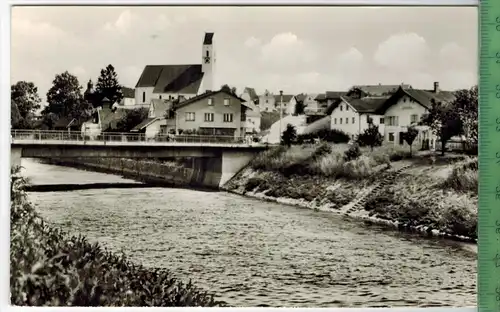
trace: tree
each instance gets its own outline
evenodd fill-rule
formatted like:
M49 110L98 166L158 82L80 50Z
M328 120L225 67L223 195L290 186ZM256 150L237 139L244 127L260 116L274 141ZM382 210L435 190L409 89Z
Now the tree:
M11 86L11 109L13 114L17 116L11 116L11 123L14 119L13 128L20 128L27 129L32 128L34 121L34 114L40 107L41 100L38 94L38 90L33 82L19 81L17 83ZM16 109L12 110L15 105Z
M53 113L58 117L66 117L70 116L70 112L74 113L76 108L79 107L83 98L81 92L82 88L79 84L77 77L71 74L67 70L61 74L56 75L52 86L47 93L47 99L48 105L41 114L47 115L49 113Z
M118 132L128 132L148 117L148 109L146 108L138 108L128 111L127 113L122 119L118 121L117 126L115 130Z
M363 133L359 134L356 140L357 143L361 146L370 146L372 151L373 150L375 146L381 146L383 141L383 136L380 134L378 126L371 124L369 124L369 126Z
M402 139L407 142L410 147L410 157L412 154L412 145L414 141L418 135L419 132L418 131L415 127L411 126L409 127L408 127L407 131L402 133Z
M106 68L101 70L100 75L97 80L95 93L99 103L106 97L111 101L111 105L116 102L119 102L123 99L122 88L118 81L118 76L113 66L110 63Z
M477 146L478 142L478 86L476 85L469 89L459 90L455 92L455 99L452 104L452 105L457 111L461 121L466 142L470 147Z
M17 129L21 127L18 127L19 124L21 119L21 115L20 114L17 105L13 102L15 101L11 101L11 126L13 129Z
M303 101L297 101L295 106L295 110L294 114L296 115L300 115L304 114L305 105L304 105Z
M231 87L227 84L225 84L221 86L221 90L234 94L236 94L237 90L236 87Z
M429 126L438 137L440 138L442 147L441 154L444 156L446 144L452 137L459 135L463 133L463 126L459 110L451 104L445 105L432 99L431 107L426 115L423 116L420 124Z
M296 130L294 126L290 124L287 124L287 126L281 137L281 144L290 147L292 143L296 140L297 136L297 134Z

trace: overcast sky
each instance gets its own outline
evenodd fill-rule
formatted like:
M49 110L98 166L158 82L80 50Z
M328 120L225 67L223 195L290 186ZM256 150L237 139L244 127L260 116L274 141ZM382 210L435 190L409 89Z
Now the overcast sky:
M470 7L457 8L443 7L388 7L384 8L338 7L17 7L12 9L11 66L12 83L21 80L34 81L43 99L56 74L67 70L77 76L83 87L90 78L95 81L101 68L113 63L117 71L120 83L133 88L146 64L201 64L201 45L205 30L215 32L214 41L217 61L215 75L216 86L226 83L241 90L246 86L254 87L260 93L267 89L275 93L282 89L286 93L315 92L345 90L355 84L398 84L403 82L421 88L432 88L433 81L439 81L443 89L467 88L477 83L478 23L477 9Z

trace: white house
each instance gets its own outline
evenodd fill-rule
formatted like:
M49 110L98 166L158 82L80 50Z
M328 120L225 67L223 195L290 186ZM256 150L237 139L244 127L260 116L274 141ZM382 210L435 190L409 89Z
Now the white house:
M275 101L275 97L272 93L267 90L263 93L263 94L259 96L259 107L261 112L268 112L275 111L276 109Z
M256 92L254 88L246 87L245 88L243 92L240 96L241 98L245 100L246 103L253 102L251 103L258 104L259 100L259 97Z
M122 91L123 97L119 104L121 108L128 109L133 109L137 108L135 101L135 90L131 88L126 87L122 87Z
M94 138L104 132L115 129L118 123L121 119L125 117L128 111L126 109L120 108L99 107L94 110L92 117L87 121L82 124L81 131L83 136L88 136Z
M419 133L414 143L422 146L428 144L430 148L435 148L436 140L436 135L432 133L428 126L423 126L417 125L423 116L427 113L432 104L432 100L445 104L452 102L455 98L453 92L440 90L438 82L435 81L433 90L426 90L400 87L386 102L383 106L381 110L385 117L385 140L396 145L404 145L406 144L402 138L401 133L406 132L409 126L415 126Z
M325 93L317 94L313 101L311 101L312 95L306 95L306 99L305 101L306 105L305 112L308 115L324 115L327 108L335 103L339 102L341 96L346 94L346 92L336 91L328 91Z
M341 96L341 100L336 107L332 110L331 117L331 129L341 130L353 138L357 135L365 131L369 126L371 124L378 126L381 134L384 134L384 117L380 110L389 97L367 97L359 99Z
M149 104L152 99L174 100L181 96L187 99L191 98L201 93L213 90L214 86L215 57L214 44L214 33L205 33L202 47L201 60L201 64L177 65L147 65L144 69L135 87L135 104Z
M249 133L260 132L261 120L261 115L259 107L256 105L251 101L249 102L245 102L248 107L246 111L245 124L246 133Z

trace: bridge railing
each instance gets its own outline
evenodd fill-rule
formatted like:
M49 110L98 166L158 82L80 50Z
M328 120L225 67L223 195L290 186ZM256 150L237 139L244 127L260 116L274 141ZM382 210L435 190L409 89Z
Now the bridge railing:
M160 134L153 137L148 137L144 134L124 133L104 133L97 135L91 135L76 131L39 130L11 130L11 140L46 141L65 141L70 142L74 141L85 142L163 142L186 143L214 143L227 144L229 143L238 144L246 143L246 141L243 137L225 136L195 135L180 135Z

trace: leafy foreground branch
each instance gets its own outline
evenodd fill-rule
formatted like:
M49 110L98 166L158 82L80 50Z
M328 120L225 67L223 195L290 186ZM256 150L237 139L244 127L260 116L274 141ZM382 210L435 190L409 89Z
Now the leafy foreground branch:
M50 226L36 213L32 205L28 202L23 188L28 183L19 173L19 168L14 168L11 175L11 228L10 265L11 303L15 305L36 306L181 306L223 306L223 302L215 302L213 296L196 288L190 283L184 284L173 277L166 269L150 269L131 263L122 256L118 256L102 248L97 244L91 244L82 236L68 236L60 230Z

